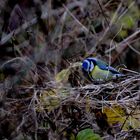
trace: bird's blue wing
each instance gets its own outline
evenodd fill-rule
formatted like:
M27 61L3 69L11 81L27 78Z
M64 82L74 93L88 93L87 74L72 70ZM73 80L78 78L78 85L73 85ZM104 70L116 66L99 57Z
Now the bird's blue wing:
M88 58L88 60L92 61L96 64L97 64L100 69L104 70L108 70L115 74L120 74L116 69L110 66L105 62L96 58Z
M120 74L120 72L119 72L114 68L110 66L107 66L106 69L110 71L114 74Z

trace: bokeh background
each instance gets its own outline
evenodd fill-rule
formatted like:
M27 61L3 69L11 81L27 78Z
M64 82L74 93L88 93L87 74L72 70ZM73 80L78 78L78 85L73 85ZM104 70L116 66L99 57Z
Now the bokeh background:
M119 121L125 129L122 133L122 127L115 131L119 140L122 137L128 136L128 139L139 138L139 125L139 107L138 109L139 78L133 79L135 74L139 74L140 70L140 0L51 0L0 0L0 139L5 140L11 139L12 140L24 139L31 140L42 140L47 139L52 140L56 139L65 140L69 139L74 140L81 128L92 128L105 139L114 140L110 125L107 120L107 116L113 113L109 109L111 105L117 114L125 115ZM89 56L98 58L108 63L125 74L131 75L131 78L121 83L117 82L118 88L115 83L107 83L104 85L94 85L85 89L82 88L90 82L83 78L80 68L75 66ZM123 124L129 115L138 118L131 121L134 127ZM122 101L117 107L107 103L111 100L116 101L119 99ZM107 102L104 110L99 107L102 100ZM89 133L94 138L92 131L87 129L85 134ZM82 140L78 135L76 140ZM55 83L59 81L59 86ZM98 140L102 139L98 135ZM128 104L125 100L130 101ZM100 103L95 104L98 100ZM93 92L94 94L89 94Z

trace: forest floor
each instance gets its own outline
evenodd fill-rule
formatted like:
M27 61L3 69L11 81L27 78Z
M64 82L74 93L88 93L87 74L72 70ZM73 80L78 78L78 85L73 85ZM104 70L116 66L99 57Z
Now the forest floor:
M3 140L78 140L139 140L140 134L140 56L140 20L140 2L131 0L126 2L119 0L114 1L110 0L65 0L61 1L57 0L12 0L2 0L0 8L0 50L0 139ZM88 57L94 57L103 60L126 76L118 78L100 82L95 81L91 82L84 76L81 66L83 60Z

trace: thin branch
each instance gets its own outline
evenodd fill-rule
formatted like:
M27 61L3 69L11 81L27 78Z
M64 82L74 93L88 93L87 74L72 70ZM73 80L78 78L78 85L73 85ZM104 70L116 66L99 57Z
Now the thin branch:
M23 30L24 32L27 28L32 26L37 23L37 18L34 18L28 22L25 23L20 26L22 27L20 27L15 30L11 32L7 35L1 39L0 44L0 46L3 45L10 40L13 36L14 35L16 35L22 32ZM81 3L83 2L74 2L70 4L69 3L67 7L69 8L67 9L73 9L75 7L80 6L78 7L83 6L81 7L85 6ZM58 9L56 10L52 10L52 13L51 11L49 16L53 16L58 15L64 12L66 10L63 8L59 10ZM48 17L48 12L45 12L41 17L42 19L46 19L50 17Z
M109 53L109 52L114 50L114 49L118 48L120 54L125 48L126 48L128 44L130 44L131 41L139 34L140 34L140 29L138 30L128 37L118 44L116 48L116 46L114 46L111 48L105 51L105 53Z

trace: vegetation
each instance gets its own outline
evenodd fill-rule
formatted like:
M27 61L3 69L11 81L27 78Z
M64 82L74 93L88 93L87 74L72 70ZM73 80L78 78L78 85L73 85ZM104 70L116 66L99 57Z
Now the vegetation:
M128 140L139 139L140 135L140 73L140 37L140 2L131 0L127 1L123 0L42 0L3 0L0 4L0 55L0 139L3 140L90 140ZM120 78L102 82L90 82L83 74L81 68L81 62L88 56L96 57L105 61L109 64L113 66L119 71L126 75Z

